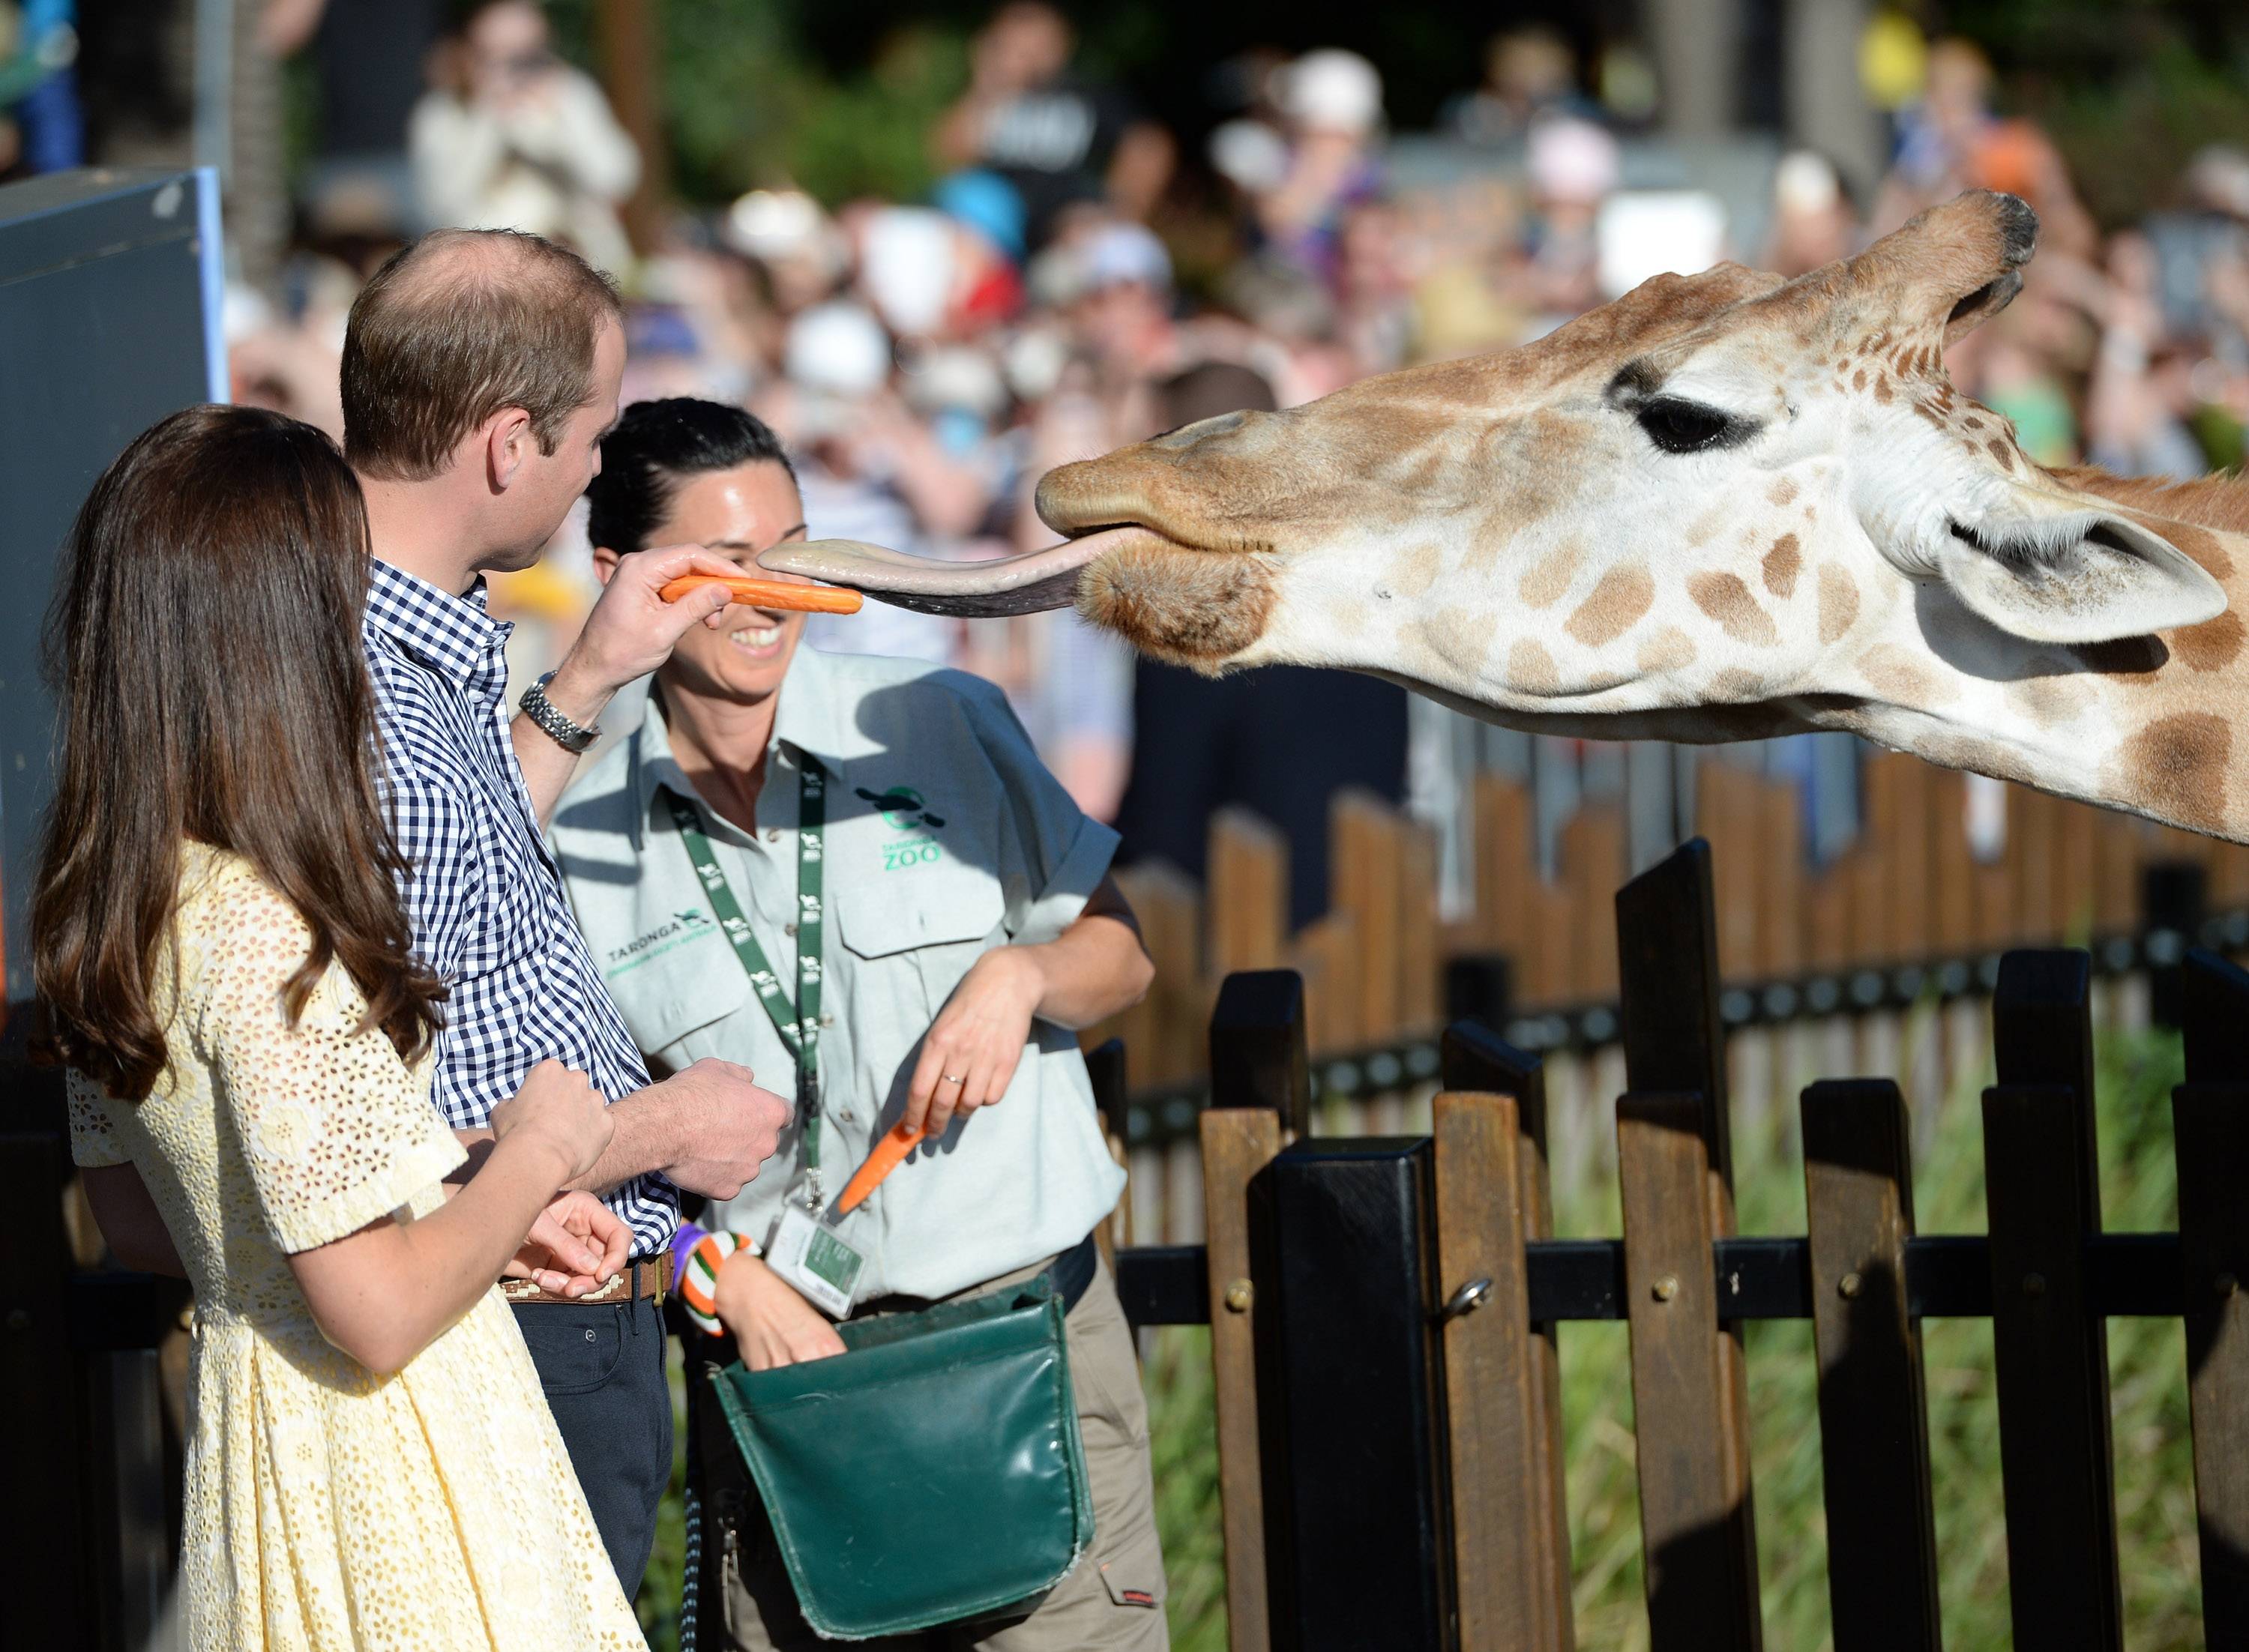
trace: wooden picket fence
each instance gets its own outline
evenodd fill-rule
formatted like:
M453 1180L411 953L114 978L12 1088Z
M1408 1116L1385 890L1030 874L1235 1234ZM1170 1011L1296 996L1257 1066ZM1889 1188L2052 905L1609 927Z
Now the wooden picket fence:
M1553 1238L1542 1064L1470 1024L1448 1029L1429 1135L1342 1140L1306 1135L1311 1072L1303 982L1285 970L1231 977L1218 996L1209 1032L1211 1107L1199 1119L1206 1244L1120 1250L1119 1290L1135 1322L1210 1325L1232 1649L1310 1651L1558 1652L1574 1646L1557 1348L1564 1321L1627 1320L1647 1604L1653 1652L1762 1647L1742 1327L1751 1319L1811 1320L1816 1350L1833 1642L1838 1652L1936 1652L1941 1643L1922 1320L1967 1316L1992 1321L2013 1644L2119 1650L2123 1642L2105 1322L2119 1314L2179 1317L2186 1337L2207 1645L2249 1647L2249 975L2210 952L2188 953L2180 978L2187 1080L2175 1093L2179 1231L2106 1232L2096 1187L2089 956L2060 949L2007 953L1990 1005L1998 1080L1982 1096L1989 1236L1922 1236L1914 1230L1908 1114L1895 1083L1846 1078L1812 1084L1800 1097L1808 1231L1802 1238L1737 1236L1712 856L1694 841L1614 896L1625 1084L1615 1111L1623 1223L1618 1239ZM1104 1090L1122 1079L1114 1046L1097 1064Z
M1472 791L1474 911L1448 923L1439 917L1437 843L1430 828L1366 793L1344 793L1333 806L1331 911L1299 933L1288 927L1289 844L1277 830L1245 810L1222 810L1212 821L1205 887L1159 863L1120 873L1157 965L1156 985L1142 1005L1091 1032L1088 1046L1120 1036L1132 1052L1135 1085L1163 1088L1202 1076L1205 1035L1219 983L1234 972L1288 967L1303 977L1312 1054L1367 1049L1434 1035L1443 1021L1448 966L1498 955L1510 961L1514 1003L1523 1010L1615 1000L1620 966L1607 903L1627 873L1624 816L1613 805L1585 806L1561 829L1554 876L1540 874L1529 790L1500 774L1484 773ZM1900 754L1870 754L1863 768L1860 832L1847 851L1821 867L1809 864L1798 789L1719 758L1696 768L1696 830L1714 846L1721 895L1716 915L1720 972L1730 984L1929 957L1957 956L2125 932L2138 923L2143 870L2157 862L2199 866L2213 907L2249 907L2249 849L2009 785L2003 852L1985 861L1973 853L1965 825L1968 778Z

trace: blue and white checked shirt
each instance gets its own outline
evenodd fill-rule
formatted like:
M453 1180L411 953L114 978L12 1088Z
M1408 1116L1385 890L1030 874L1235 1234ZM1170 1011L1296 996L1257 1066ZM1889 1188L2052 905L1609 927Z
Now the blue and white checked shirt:
M650 1082L646 1068L573 920L514 755L506 724L505 647L513 627L490 616L481 579L464 598L447 593L375 559L362 637L377 700L386 800L400 847L412 869L404 894L417 952L451 990L436 1048L433 1100L452 1128L485 1127L495 1105L512 1096L533 1065L550 1057L588 1074L595 1087L613 1101ZM608 1202L633 1230L635 1256L662 1254L678 1223L678 1192L665 1178L650 1173L616 1189Z

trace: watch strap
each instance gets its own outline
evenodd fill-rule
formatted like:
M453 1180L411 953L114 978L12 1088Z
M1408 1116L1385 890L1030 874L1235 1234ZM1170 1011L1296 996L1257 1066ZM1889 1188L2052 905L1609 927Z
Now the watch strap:
M580 725L558 709L546 696L545 686L555 674L550 671L539 678L520 697L519 708L543 732L572 754L581 754L592 745L599 737L599 729Z

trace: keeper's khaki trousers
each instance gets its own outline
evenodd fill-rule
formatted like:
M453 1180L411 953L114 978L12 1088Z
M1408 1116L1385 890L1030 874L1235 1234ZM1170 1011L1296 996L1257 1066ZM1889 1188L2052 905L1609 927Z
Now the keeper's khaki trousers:
M1105 1261L1065 1322L1070 1369L1095 1515L1096 1541L1076 1567L1025 1615L940 1628L918 1635L847 1643L872 1652L1168 1652L1162 1561L1154 1518L1146 1412L1131 1336ZM703 1605L699 1649L746 1652L830 1652L838 1643L821 1640L804 1621L760 1505L708 1385L698 1385L698 1439L704 1468L708 1540L718 1544L717 1564L705 1573L717 1587ZM965 1511L957 1525L918 1535L932 1553L979 1540L973 1511ZM960 1293L969 1297L1014 1284L1041 1271L1041 1265Z

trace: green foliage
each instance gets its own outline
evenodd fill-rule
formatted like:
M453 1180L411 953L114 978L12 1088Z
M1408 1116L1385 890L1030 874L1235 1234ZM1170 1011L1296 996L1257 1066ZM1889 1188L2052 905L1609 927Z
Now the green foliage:
M685 1395L683 1346L675 1339L668 1347L668 1374L674 1416L674 1457L671 1481L659 1509L657 1528L650 1559L635 1603L639 1622L652 1652L677 1652L684 1555L684 1492L685 1458Z
M802 120L782 149L787 173L796 184L831 206L861 195L906 202L922 198L935 177L928 147L929 132L966 81L965 42L959 34L932 29L899 30L886 38L870 67L839 83L821 84L808 97Z
M2239 45L2224 58L2212 58L2170 40L2110 77L2029 84L2014 99L2024 113L2035 117L2061 150L2087 208L2104 227L2114 229L2136 223L2152 208L2167 204L2167 192L2197 149L2218 141L2249 146L2249 59Z
M657 14L662 34L662 102L676 190L690 203L720 206L749 189L795 184L832 206L863 195L908 202L921 197L932 180L927 149L928 131L966 83L966 30L958 25L909 25L870 35L850 70L831 73L805 43L794 6L743 3L741 0L668 0ZM588 66L598 61L590 0L554 0L549 8L560 48L572 59Z
M1148 1396L1156 1513L1164 1554L1168 1614L1173 1652L1226 1652L1227 1636L1223 1541L1220 1520L1209 1333L1204 1326L1159 1328L1148 1338L1154 1348L1143 1370Z

